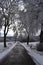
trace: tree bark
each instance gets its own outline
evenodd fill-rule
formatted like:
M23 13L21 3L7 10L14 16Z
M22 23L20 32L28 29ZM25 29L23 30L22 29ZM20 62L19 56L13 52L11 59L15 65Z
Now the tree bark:
M6 45L6 38L5 29L4 31L4 47L8 47Z
M28 34L27 41L27 45L29 45L29 36Z

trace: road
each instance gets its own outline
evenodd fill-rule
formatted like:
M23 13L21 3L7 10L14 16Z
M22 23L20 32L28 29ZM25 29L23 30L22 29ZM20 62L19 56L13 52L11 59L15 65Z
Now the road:
M29 56L25 48L19 43L12 49L12 50L9 54L9 55L4 62L1 63L1 65L36 65L33 61L31 57L30 58L30 54Z

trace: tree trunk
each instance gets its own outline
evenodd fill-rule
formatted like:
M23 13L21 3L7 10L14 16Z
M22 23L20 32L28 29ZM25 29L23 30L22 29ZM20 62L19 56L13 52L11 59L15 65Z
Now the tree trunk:
M27 41L27 45L29 45L29 36L28 34Z
M4 47L6 47L6 35L4 30Z
M27 42L27 46L28 44L30 42Z
M40 43L43 42L43 31L41 31L40 38Z

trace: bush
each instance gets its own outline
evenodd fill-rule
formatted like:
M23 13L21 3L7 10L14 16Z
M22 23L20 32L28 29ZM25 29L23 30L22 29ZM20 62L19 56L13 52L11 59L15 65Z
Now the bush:
M43 43L39 43L37 46L37 50L39 51L43 51Z

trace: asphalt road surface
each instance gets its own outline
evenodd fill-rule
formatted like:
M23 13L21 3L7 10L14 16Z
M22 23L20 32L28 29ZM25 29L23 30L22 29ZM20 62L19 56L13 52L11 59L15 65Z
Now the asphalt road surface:
M29 56L26 50L23 46L18 43L9 54L9 56L5 59L7 60L3 59L6 61L2 62L2 64L0 65L36 65L33 61L31 57L30 58L30 54Z

